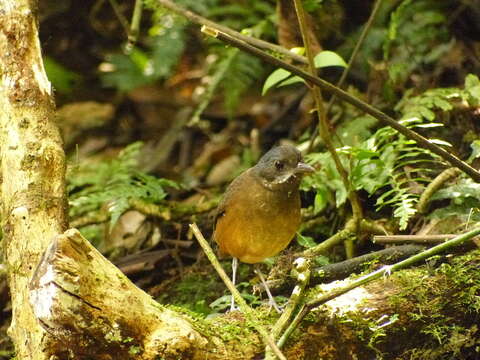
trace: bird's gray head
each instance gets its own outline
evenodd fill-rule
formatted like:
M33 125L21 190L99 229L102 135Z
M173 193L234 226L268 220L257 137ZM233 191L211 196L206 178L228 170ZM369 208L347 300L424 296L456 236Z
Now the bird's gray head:
M282 145L273 148L262 157L252 170L261 180L263 185L273 190L286 187L290 190L291 189L297 188L300 182L302 175L314 172L313 167L302 162L302 158L301 154L294 146L288 145Z

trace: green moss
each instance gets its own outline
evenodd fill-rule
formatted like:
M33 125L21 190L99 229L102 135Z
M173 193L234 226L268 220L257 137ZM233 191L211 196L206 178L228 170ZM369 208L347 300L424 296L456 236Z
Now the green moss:
M258 334L252 325L240 318L234 318L221 316L213 318L208 322L211 330L215 332L215 335L220 337L225 342L232 342L236 347L240 348L244 347L249 348L253 346L257 346L262 343L259 341ZM259 322L261 322L259 318Z
M367 349L371 350L376 356L376 358L381 359L383 358L385 354L382 350L382 344L387 335L387 330L391 329L391 325L398 320L398 315L394 314L390 316L386 316L374 319L365 315L364 313L358 313L354 315L350 313L343 318L338 319L340 323L345 323L350 327L357 338L359 340L366 345Z
M216 274L211 274L199 272L191 272L184 275L182 279L173 284L171 288L156 299L161 303L169 304L185 308L196 313L206 315L210 314L213 310L208 307L208 304L217 298L226 290L219 282L216 277Z
M185 318L189 320L188 321L196 331L203 335L208 336L214 334L206 323L204 317L200 314L194 311L192 311L187 308L179 306L173 305L168 305L165 307L181 315ZM162 305L158 304L159 307L163 307Z
M193 267L183 274L182 279L176 279L163 286L165 289L156 300L165 304L170 304L188 309L204 316L210 315L217 312L221 312L230 306L230 293L227 289L214 270L207 265L202 267ZM259 304L258 298L252 295L251 284L245 280L251 277L252 267L241 263L238 270L238 274L237 288L248 303L255 305ZM225 261L222 265L229 274L230 261ZM217 306L212 308L211 303L217 300Z
M135 355L140 354L142 350L140 346L137 346L133 345L129 347L129 351L128 351L130 355Z
M446 277L453 285L454 290L450 300L455 304L463 307L475 314L480 313L480 273L478 270L480 263L480 250L475 250L466 255L455 257L448 263L444 263L438 268L437 273Z
M416 358L414 349L410 350L411 359L436 359L442 356L453 356L469 348L473 348L473 344L479 343L475 321L480 311L480 273L478 269L480 261L480 250L475 250L465 255L452 257L432 271L425 267L412 270L405 271L395 275L395 281L399 282L402 289L401 293L391 297L390 301L393 307L405 310L406 321L417 323L420 332L426 336L421 347L416 349L421 356ZM459 317L458 313L468 314ZM409 327L415 328L411 323Z

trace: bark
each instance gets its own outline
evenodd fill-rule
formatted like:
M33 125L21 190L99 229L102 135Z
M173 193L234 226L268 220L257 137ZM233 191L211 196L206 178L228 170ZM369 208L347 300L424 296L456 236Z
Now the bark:
M49 356L55 356L60 359L157 359L159 355L164 359L178 359L203 358L198 354L204 354L207 343L207 339L198 333L189 322L170 310L160 305L147 294L138 288L117 268L106 259L74 228L59 236L51 243L38 266L31 284L31 295L34 312L44 328L55 338L55 342L47 351Z
M3 249L8 272L8 279L12 301L12 322L9 332L16 345L17 357L21 359L45 359L42 350L42 342L45 332L36 320L29 302L28 286L35 267L43 252L51 240L66 228L64 178L65 162L59 133L52 122L54 109L51 86L45 74L39 46L36 12L36 2L25 0L0 0L0 67L1 71L0 88L0 136L2 181L1 186L1 205L3 225Z
M55 238L44 254L36 270L30 285L30 295L34 313L50 338L48 346L44 348L44 355L50 359L153 360L157 359L172 360L253 359L255 355L262 352L262 345L257 335L245 324L241 315L236 313L232 319L220 317L213 322L209 322L173 311L159 304L147 294L135 286L122 272L106 259L75 229L71 229Z

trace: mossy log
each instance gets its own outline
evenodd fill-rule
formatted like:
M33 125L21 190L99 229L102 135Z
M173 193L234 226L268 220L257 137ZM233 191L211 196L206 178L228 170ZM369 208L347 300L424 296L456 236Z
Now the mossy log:
M243 339L252 338L249 346L243 347L241 342L235 341L225 323L214 326L165 308L133 284L122 272L106 259L75 229L70 229L55 239L46 250L35 272L30 285L30 303L39 322L49 335L50 340L45 349L47 358L70 359L135 359L139 360L162 359L209 359L250 358L259 350L257 336L252 333L244 335Z
M263 355L264 347L253 329L238 311L209 320L194 317L163 307L134 285L75 230L68 230L65 234L58 236L45 253L36 271L30 287L30 298L36 316L55 342L50 348L51 354L64 359L256 359ZM480 251L476 250L467 255L456 257L433 270L426 267L406 270L354 290L331 301L310 313L286 345L284 352L288 359L370 359L374 358L393 359L440 359L445 358L470 359L480 341L477 329L477 319L480 308ZM259 320L273 326L274 316L261 307L258 312ZM341 282L336 282L318 287L312 291L327 291Z
M287 344L286 356L290 359L406 359L480 359L480 333L478 328L480 312L480 250L475 250L466 255L452 257L433 270L428 266L404 270L385 278L355 289L327 303L309 314ZM341 281L319 286L314 291L326 291L340 285Z

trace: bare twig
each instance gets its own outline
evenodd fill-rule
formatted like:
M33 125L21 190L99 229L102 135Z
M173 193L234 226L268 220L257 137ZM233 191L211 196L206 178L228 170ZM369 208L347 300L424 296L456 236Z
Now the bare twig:
M441 243L446 240L451 239L457 236L452 234L441 234L439 235L399 235L377 236L373 236L373 242L376 243L386 244L403 243L407 242L412 243L428 244L431 243Z
M141 19L142 16L143 0L136 0L129 31L128 38L129 44L132 45L136 43L138 38Z
M366 284L383 276L388 275L394 272L407 267L425 259L462 244L467 241L480 234L480 227L471 231L456 237L448 241L433 247L397 263L393 265L385 266L371 273L335 289L327 293L322 294L306 303L299 312L277 343L277 345L281 348L289 336L294 330L305 316L310 310L323 304L353 289Z
M357 195L353 190L348 178L348 174L341 161L335 149L335 147L331 138L330 129L328 122L326 109L325 108L320 88L317 86L313 86L311 90L316 104L319 128L321 129L321 135L324 142L334 161L337 170L342 180L344 186L347 190L349 200L352 208L354 232L356 232L358 223L360 221L362 214L362 209ZM308 35L308 30L306 21L306 17L301 0L294 0L295 7L306 54L308 61L309 74L316 75L316 70L314 62L314 56L312 48L310 44L310 38ZM353 246L347 246L347 257L353 257Z
M445 150L414 131L404 126L391 117L332 84L297 67L272 56L257 48L245 42L220 31L210 28L203 28L202 31L224 42L236 47L269 63L275 66L283 68L292 73L321 88L334 94L339 98L347 102L396 130L408 138L416 141L418 145L431 151L447 161L452 165L459 168L474 180L480 183L480 173L467 163L462 161L450 152Z
M305 289L309 282L311 273L309 261L301 257L296 259L295 263L295 271L297 280L297 284L295 287L284 311L273 327L272 331L272 335L275 340L285 329L289 324L289 322L297 308L303 299ZM271 360L273 355L269 349L266 349L265 360Z
M434 194L438 190L448 181L454 177L458 176L460 172L458 168L449 168L444 171L437 176L426 188L423 192L417 204L417 209L420 214L425 213L427 210L429 202Z
M80 228L86 226L96 224L107 222L110 218L110 217L106 212L94 213L93 212L88 214L71 220L70 223L71 226L76 228Z
M119 6L116 0L109 0L110 4L112 7L114 11L114 12L123 28L127 36L129 35L129 25L127 20L120 10Z
M258 332L267 346L269 346L278 358L282 360L286 360L285 356L282 353L275 343L272 337L262 325L258 321L255 316L254 312L242 297L222 267L208 243L203 236L197 225L194 223L190 224L190 228L210 261L222 280L230 291L236 302L248 320L255 328Z
M258 48L274 52L292 59L298 62L306 64L307 62L306 58L290 51L281 46L259 39L250 37L217 23L214 22L199 15L180 6L169 0L157 0L159 5L168 9L175 13L184 17L191 21L191 22L217 30L248 43Z
M343 71L339 80L336 85L337 87L342 88L345 80L350 70L352 65L356 59L360 49L368 33L371 28L375 18L381 5L383 0L377 0L373 8L369 18L366 23L358 40L355 45L346 67ZM310 140L309 145L307 152L308 153L311 151L316 137L318 134L318 127L316 127L312 133ZM335 93L333 94L330 99L326 109L327 114L329 113L336 99Z
M311 286L339 279L344 279L353 273L365 271L365 266L376 264L391 264L397 262L421 252L421 251L425 250L425 246L417 245L400 245L398 246L391 246L382 250L372 252L350 259L336 263L328 264L312 270L310 285Z

